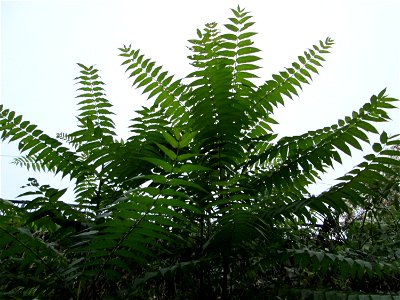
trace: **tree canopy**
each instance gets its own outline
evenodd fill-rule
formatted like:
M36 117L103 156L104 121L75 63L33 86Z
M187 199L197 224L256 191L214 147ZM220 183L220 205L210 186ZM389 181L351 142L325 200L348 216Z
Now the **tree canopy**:
M137 49L125 45L119 49L123 65L134 87L142 90L152 102L138 111L130 126L131 134L127 141L116 137L111 103L106 97L98 68L78 64L78 130L51 137L13 111L0 105L0 132L3 141L17 142L21 155L14 163L22 166L64 175L74 183L75 205L69 205L61 201L66 189L59 190L30 179L24 195L33 195L35 199L20 206L0 200L0 295L6 297L39 297L69 299L180 299L247 298L296 299L338 299L374 297L380 293L391 299L390 293L399 290L399 252L398 205L400 140L376 129L373 123L389 121L388 112L397 100L386 95L386 90L380 91L358 110L329 126L299 135L280 138L273 132L274 112L280 105L297 96L319 71L334 42L327 38L303 52L296 61L257 87L255 82L259 49L253 45L252 16L238 6L222 29L210 22L189 42L192 54L188 57L195 70L185 78L177 79ZM311 195L307 187L354 149L362 150L362 144L370 143L371 135L378 135L380 140L372 145L373 153L366 155L365 160L339 179L338 184L318 195Z

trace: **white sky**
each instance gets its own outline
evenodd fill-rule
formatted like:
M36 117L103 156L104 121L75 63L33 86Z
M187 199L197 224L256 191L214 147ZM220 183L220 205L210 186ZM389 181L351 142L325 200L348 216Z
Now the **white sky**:
M20 114L51 136L59 132L72 132L76 127L76 87L73 80L78 74L77 61L86 65L96 64L105 83L108 97L113 102L118 134L125 139L128 135L128 126L135 110L145 103L146 96L130 88L132 81L126 79L117 48L129 43L179 77L183 77L190 72L187 56L188 39L194 38L196 30L208 22L217 21L222 26L231 15L230 8L236 7L238 2L224 0L182 1L173 0L115 1L1 1L1 103ZM266 81L273 74L291 65L303 51L329 36L335 40L335 44L322 69L311 85L305 87L299 98L280 108L275 116L281 125L274 127L280 135L295 135L329 125L362 106L372 94L376 94L386 87L389 95L399 98L400 68L400 1L395 0L357 1L301 1L247 1L238 3L251 12L256 23L254 30L259 33L255 38L256 46L261 49L262 68L258 74ZM1 174L0 197L13 200L22 190L18 188L27 183L28 177L36 177L41 184L51 183L60 188L69 187L68 181L59 182L52 174L36 174L10 164L14 155L18 155L17 143L1 145ZM354 151L353 159L347 159L345 166L336 168L339 172L325 178L322 183L312 189L315 193L329 187L333 179L360 162L361 152ZM400 132L398 111L392 111L393 123L386 125L385 130L392 134Z

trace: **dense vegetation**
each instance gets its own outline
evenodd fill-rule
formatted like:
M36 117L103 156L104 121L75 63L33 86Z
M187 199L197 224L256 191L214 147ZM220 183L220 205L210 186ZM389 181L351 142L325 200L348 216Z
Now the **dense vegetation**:
M190 59L195 71L183 79L177 79L131 46L120 47L120 55L134 86L143 90L153 104L139 110L130 127L132 136L122 141L115 136L111 107L97 69L80 64L78 128L75 132L49 136L14 112L0 105L0 132L3 141L18 142L21 155L14 163L30 168L61 174L71 180L75 189L75 205L65 204L62 200L66 190L59 190L30 179L24 194L35 198L21 206L0 199L0 297L14 299L214 299L218 298L247 299L370 299L392 299L391 293L400 291L399 246L399 139L377 131L372 123L389 121L387 110L395 107L391 98L381 91L362 107L331 126L295 136L280 138L272 131L273 113L279 105L296 96L317 72L334 42L329 38L307 50L292 65L259 86L252 82L259 57L251 39L256 33L251 31L251 15L238 7L222 31L213 23L207 24L190 43ZM372 144L373 153L366 155L364 161L340 179L339 183L321 194L313 196L306 189L344 155L351 155L351 148L360 149L377 133L381 142Z

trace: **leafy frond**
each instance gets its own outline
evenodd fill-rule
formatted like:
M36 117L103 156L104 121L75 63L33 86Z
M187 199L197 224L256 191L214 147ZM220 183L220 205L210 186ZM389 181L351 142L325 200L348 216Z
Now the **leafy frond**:
M20 156L15 158L12 162L14 164L21 167L25 167L28 170L32 169L34 171L41 171L48 172L46 171L56 172L55 168L48 170L46 166L38 161L37 158L33 155L31 156Z
M230 23L224 25L230 32L221 35L222 41L221 46L221 50L218 54L223 57L226 57L231 64L233 76L233 87L235 90L235 97L248 96L255 86L251 79L259 77L251 72L260 68L255 62L262 59L255 54L261 51L254 46L251 37L258 33L247 30L255 24L249 20L252 18L246 10L238 8L232 10L234 17L229 18Z
M321 274L328 272L338 272L342 278L359 278L359 279L377 274L384 275L382 274L390 275L392 272L397 270L399 266L397 262L373 261L372 262L359 257L354 253L354 258L345 253L341 254L335 254L322 251L316 251L308 249L296 249L288 252L289 257L293 260L294 265L300 268L309 268L315 272L319 272Z
M186 107L183 95L186 87L180 80L173 80L174 76L168 74L168 72L162 70L162 66L155 66L155 62L147 58L137 50L131 48L131 46L125 46L119 49L122 53L119 55L127 59L121 65L127 65L126 72L130 72L129 77L134 79L133 86L139 88L143 87L143 93L149 93L148 98L149 99L156 97L153 106L155 110L161 110L165 117L166 121L175 122L183 116Z
M302 84L309 84L312 79L311 73L318 73L317 69L323 65L320 63L326 60L322 56L329 52L328 49L330 49L334 43L332 39L328 37L325 41L320 41L319 46L315 45L310 49L304 51L304 55L298 57L298 62L294 62L291 67L286 68L286 70L273 75L272 74L272 79L268 80L265 84L259 87L254 98L254 108L258 111L266 113L271 113L274 111L274 107L278 107L279 104L284 105L283 95L290 98L294 95L298 95L297 89L302 88Z
M75 137L74 141L77 142L85 141L85 142L90 140L88 134L92 134L94 137L105 136L115 136L114 128L115 124L109 116L113 114L110 110L112 105L105 97L104 83L100 81L100 77L98 74L99 70L94 68L94 66L87 67L82 64L78 63L81 68L80 73L82 74L74 79L82 86L77 90L81 93L76 97L82 99L79 103L79 114L77 118L79 122L78 126L86 131L79 131L70 135ZM80 134L85 135L86 136L80 136Z
M381 143L375 143L373 147L377 154L369 154L364 157L365 161L361 163L352 170L342 177L338 178L341 182L333 187L329 190L321 194L318 198L335 207L334 203L346 201L347 202L356 205L361 205L365 202L365 198L369 196L376 196L380 191L380 187L390 183L390 176L392 176L392 169L400 166L400 152L397 150L386 150L383 145L389 145L399 143L397 139L388 138L386 133L381 133Z
M255 176L255 185L261 184L266 185L267 189L271 189L273 185L277 185L276 181L282 180L282 176L278 176L282 170L288 180L296 178L295 173L299 174L303 174L313 182L318 177L315 171L322 172L326 172L327 167L332 167L334 161L341 163L342 161L338 151L351 155L350 147L362 150L361 142L370 143L368 134L373 133L378 133L370 121L377 122L388 121L388 115L380 108L383 106L390 108L395 107L390 104L394 99L384 96L385 89L377 96L372 96L370 102L366 104L357 112L353 112L351 117L347 116L343 120L339 120L337 124L304 134L299 136L289 137L284 137L278 141L275 145L271 145L262 153L256 152L251 156L249 161L255 163L249 165L251 169L260 174ZM278 155L280 159L279 163L272 166L267 166L267 172L262 173L266 163ZM303 181L306 185L310 182Z
M69 175L73 178L82 178L88 170L79 160L79 157L74 153L62 146L62 143L55 139L50 137L44 133L33 124L28 121L23 121L22 116L16 116L15 112L5 108L0 104L0 130L2 133L1 137L2 141L9 140L9 142L15 141L19 141L19 150L21 153L28 152L27 157L32 157L44 167L50 170L54 169L56 174L61 172L63 176Z
M220 170L221 174L228 171L226 170L235 163L234 157L239 158L243 155L243 148L237 143L237 139L240 134L242 129L248 122L248 117L246 114L246 102L242 99L235 99L234 88L237 74L233 71L235 62L231 59L223 56L227 54L221 50L224 44L223 37L216 28L216 23L207 24L203 32L198 31L199 40L189 40L192 45L191 49L195 54L189 58L195 61L192 65L199 69L188 76L195 79L188 85L192 88L187 104L190 108L189 126L200 133L196 136L201 143L197 145L199 153L209 153L213 159L208 162L209 166L214 168ZM229 155L224 154L229 151Z

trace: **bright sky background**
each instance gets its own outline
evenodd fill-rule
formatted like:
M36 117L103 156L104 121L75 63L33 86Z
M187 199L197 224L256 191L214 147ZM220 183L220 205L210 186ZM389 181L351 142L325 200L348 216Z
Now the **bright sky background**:
M101 71L102 80L106 83L107 96L113 102L118 135L127 139L129 120L134 117L134 110L145 104L146 96L142 96L140 91L133 90L121 64L118 48L125 44L131 44L179 77L183 77L191 71L186 57L189 53L187 40L196 37L196 28L202 28L205 23L215 21L222 26L231 15L230 9L240 4L252 13L255 23L254 30L259 33L255 38L256 46L261 49L262 68L258 74L266 81L273 74L291 65L303 51L329 36L335 40L335 44L319 74L309 86L305 86L299 98L289 102L274 116L281 124L274 129L281 135L295 135L330 125L359 108L372 96L387 86L387 94L399 99L400 67L400 1L395 0L357 1L248 1L237 2L224 0L182 1L173 0L115 1L1 1L1 103L20 114L51 136L59 132L72 132L76 127L76 87L73 80L78 74L77 61L86 65L95 64ZM1 148L1 174L0 197L14 200L22 191L19 187L27 183L28 177L36 177L41 184L49 183L62 189L70 185L68 181L61 181L50 174L39 174L27 171L11 164L13 157L18 155L16 143L10 144L2 143ZM312 189L313 194L327 189L341 174L360 162L363 153L354 151L353 159L346 159L346 165L336 167L337 172L325 177L322 182ZM400 132L399 111L391 111L392 123L385 125L385 130L392 134ZM71 192L66 198L73 197Z

